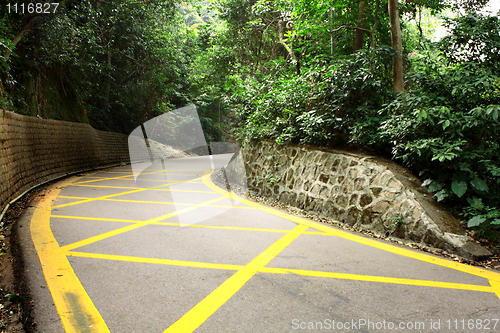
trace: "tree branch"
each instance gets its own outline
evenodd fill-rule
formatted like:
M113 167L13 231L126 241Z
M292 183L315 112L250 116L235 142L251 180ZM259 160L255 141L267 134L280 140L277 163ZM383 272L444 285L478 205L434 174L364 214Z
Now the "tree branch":
M11 55L12 51L19 42L30 29L31 29L38 17L38 15L37 15L33 17L32 17L30 21L24 26L20 32L18 32L12 41L12 48L7 50L4 56L4 57L3 61L6 63Z

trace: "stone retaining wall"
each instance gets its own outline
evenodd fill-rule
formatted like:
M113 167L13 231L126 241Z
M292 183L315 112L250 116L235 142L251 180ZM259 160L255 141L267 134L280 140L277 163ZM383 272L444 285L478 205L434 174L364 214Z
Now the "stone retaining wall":
M99 167L129 162L129 153L126 135L95 130L89 124L66 122L21 115L0 109L0 213L9 201L13 199L31 187L46 181L71 173Z
M430 197L426 200L421 200L424 196L413 188L403 185L405 181L404 177L414 177L409 173L405 176L397 175L386 165L377 162L374 158L349 153L324 151L298 146L280 146L269 142L250 145L243 148L248 187L260 195L268 197L318 216L347 223L349 225L433 247L440 248L473 260L492 255L473 240L449 213L443 214L439 207L433 205Z

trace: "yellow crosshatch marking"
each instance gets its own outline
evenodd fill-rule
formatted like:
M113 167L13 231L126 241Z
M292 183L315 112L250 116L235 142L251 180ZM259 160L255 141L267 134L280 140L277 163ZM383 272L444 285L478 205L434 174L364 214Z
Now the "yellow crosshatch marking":
M192 228L205 228L209 229L230 230L258 231L261 232L286 233L290 230L272 229L253 228L247 227L219 226L209 225L192 224L186 225L182 225L179 223L157 222L153 222L149 224L171 226L182 226ZM78 220L106 221L113 222L140 223L144 223L145 221L130 220L122 219L97 218L91 217L77 217L71 216L51 215L51 217L56 218ZM316 235L321 235L325 236L336 237L323 232L305 231L303 234ZM212 207L212 205L206 205L206 207Z
M75 257L183 267L203 268L234 271L234 274L168 328L164 332L192 332L201 325L249 281L257 273L284 275L296 275L321 278L372 282L495 293L500 299L500 274L472 266L468 266L429 255L394 246L384 242L366 238L279 211L239 197L220 188L210 181L210 171L205 170L204 175L187 181L180 181L144 188L85 184L108 180L133 180L131 172L115 171L106 171L106 173L124 174L118 177L97 177L93 180L77 182L75 178L63 182L60 187L74 186L122 189L127 191L95 198L64 196L58 196L60 188L50 191L37 207L32 219L31 230L33 241L43 267L43 271L50 291L66 332L78 332L91 327L97 332L109 332L108 328L72 269L67 257ZM147 225L155 225L226 230L253 231L269 233L283 233L281 237L264 251L245 265L233 265L221 263L212 263L80 252L76 249ZM267 267L268 263L303 234L338 237L389 252L474 275L487 279L490 286L423 280L295 269ZM151 204L174 204L170 202L163 202L120 199L116 197L144 191L174 191L213 194L220 196L197 204L183 203L175 205L187 205L183 209L143 221L122 219L85 217L51 214L52 209L77 205L93 201L128 202ZM296 223L296 227L290 230L192 224L184 225L167 221L172 217L201 208L233 208L263 211ZM60 247L50 231L50 217L62 219L131 223L129 225ZM184 183L203 183L209 190L205 191L177 190L164 187ZM78 201L51 207L51 202L57 197L65 199L74 199ZM218 205L217 202L228 198L241 202L241 206ZM144 174L159 174L168 171L159 169ZM60 271L64 271L64 279L61 279ZM193 170L167 170L170 171L195 171ZM317 231L307 231L310 227ZM81 177L92 178L88 175Z
M74 199L83 200L93 199L95 201L103 201L120 202L139 203L156 204L175 205L188 206L192 206L196 204L188 203L169 202L153 201L132 200L122 199L114 199L104 198L104 199L84 197L61 196L58 198ZM208 207L230 208L241 209L255 209L255 208L244 206L234 206L214 205L208 205ZM218 194L215 192L210 192L206 191L202 193ZM185 192L190 192L189 190Z
M71 186L80 187L101 188L123 189L139 190L143 190L145 188L137 187L131 187L117 186L95 185L82 184L80 185L75 184L71 184L67 186ZM204 193L215 193L212 191L205 191L187 190L171 189L153 188L149 188L148 191L157 191L178 192L183 192ZM199 182L188 181L184 183L201 183L203 182Z
M186 183L186 181L178 181L170 183L158 185L156 186L138 189L120 193L103 196L100 197L87 199L80 201L64 204L54 206L54 208L59 208L76 205L78 204L90 202L98 200L102 200L119 196L127 194L131 194L145 191L155 189L162 187L175 185L177 184ZM198 177L197 179L201 178L202 177Z

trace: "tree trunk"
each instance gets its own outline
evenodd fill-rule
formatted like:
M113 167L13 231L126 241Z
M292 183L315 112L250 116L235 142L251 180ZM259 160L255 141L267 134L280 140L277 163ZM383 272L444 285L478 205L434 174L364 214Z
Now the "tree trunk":
M357 27L365 29L366 15L366 10L367 0L361 0L359 4L359 9L357 23ZM364 31L360 29L356 29L354 43L354 52L355 52L362 48L363 46L364 37L365 31Z
M390 25L392 44L392 48L394 49L395 53L393 57L393 89L394 93L401 93L404 89L403 72L402 49L402 41L400 24L399 15L398 0L388 0L388 7L390 18Z
M12 49L7 49L6 53L5 54L3 60L6 64L12 52L16 46L19 42L30 29L31 29L38 17L39 16L33 16L30 21L26 24L25 25L20 32L18 32L12 41Z
M378 14L380 5L380 0L376 0L376 6L374 16L375 16L375 20L370 33L370 47L373 48L375 47L374 35L379 23L379 18Z
M288 46L284 40L283 33L283 21L279 20L281 21L278 21L278 36L280 44L282 44L287 51L292 62L295 66L296 68L296 72L300 77L300 65L297 60L297 58L293 49L289 46Z
M32 13L31 14L27 14L19 18L18 21L20 22L24 21L29 20L27 24L25 24L21 31L17 33L13 40L12 41L12 49L8 49L5 54L4 56L4 60L2 60L6 63L15 47L24 36L32 27L36 21L40 14ZM65 0L59 2L59 5L63 5L65 6L74 1L75 0Z

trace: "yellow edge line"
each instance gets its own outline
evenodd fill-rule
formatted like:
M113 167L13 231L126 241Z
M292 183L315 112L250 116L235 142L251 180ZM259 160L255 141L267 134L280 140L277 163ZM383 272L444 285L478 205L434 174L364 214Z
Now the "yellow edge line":
M31 235L33 242L41 263L44 275L58 313L61 319L62 324L66 332L86 332L91 330L101 332L110 332L102 317L85 291L79 280L75 274L68 260L59 246L50 229L50 215L52 203L60 191L60 187L49 191L37 206L33 214L30 227ZM58 184L63 187L75 179L73 178Z
M307 227L302 225L298 225L247 264L239 269L237 272L225 281L217 288L167 329L163 332L191 332L198 328L203 323L238 291L262 268L267 264L305 231Z
M320 231L362 244L396 254L433 264L449 268L466 273L482 277L489 280L500 281L500 274L495 272L490 271L476 267L454 262L422 253L413 251L395 246L390 244L353 234L322 224L295 216L290 215L286 213L248 200L231 193L231 198L242 203L299 224L301 224ZM207 187L221 194L228 193L214 184L211 180L209 175L205 175L201 178Z

